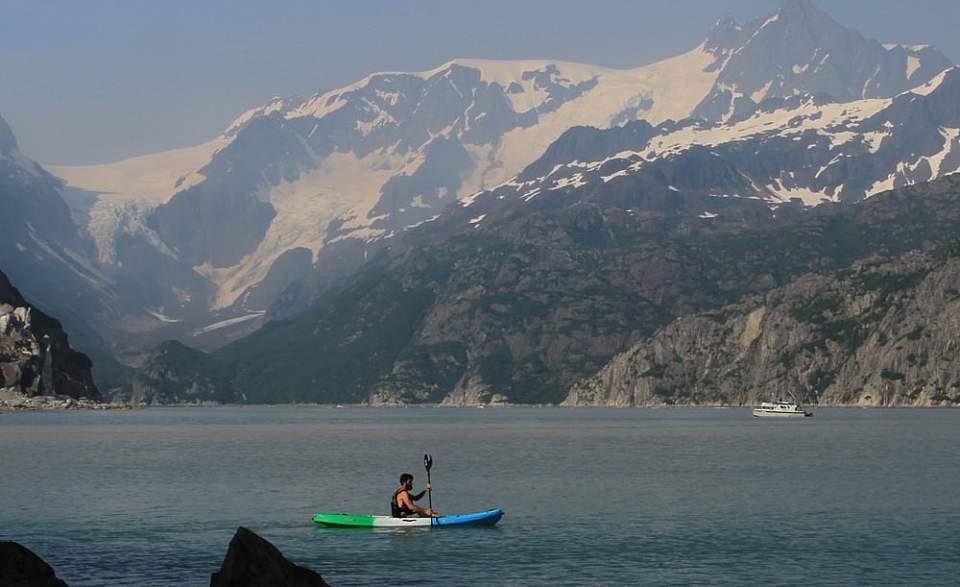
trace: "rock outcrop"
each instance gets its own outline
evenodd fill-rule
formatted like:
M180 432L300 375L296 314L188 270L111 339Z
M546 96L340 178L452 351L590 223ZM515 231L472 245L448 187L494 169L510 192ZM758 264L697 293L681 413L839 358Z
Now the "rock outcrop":
M275 546L249 529L240 526L230 542L227 554L219 571L211 575L210 587L329 587L318 573L290 562ZM49 564L24 546L12 541L0 541L0 587L68 587L66 583L58 578Z
M65 396L76 399L100 400L100 394L93 381L91 372L92 364L87 356L72 349L59 322L28 303L2 272L0 272L0 389L30 396Z
M0 586L7 587L67 587L66 583L58 578L52 568L42 559L24 546L12 541L0 541Z
M211 587L265 587L272 586L305 587L324 587L328 585L318 573L297 565L286 559L278 549L269 542L247 528L240 527L232 539L226 556L219 572L212 574L210 583Z
M208 354L174 341L167 341L148 353L142 366L132 379L130 395L113 398L135 404L158 405L206 405L236 402L241 402L246 398L231 385L215 360Z
M914 252L891 260L868 259L836 272L805 275L762 296L715 311L679 318L618 356L596 374L574 384L564 403L574 405L651 406L670 404L753 404L773 398L792 398L799 402L827 404L950 406L960 404L960 371L957 366L960 355L960 253L938 259Z

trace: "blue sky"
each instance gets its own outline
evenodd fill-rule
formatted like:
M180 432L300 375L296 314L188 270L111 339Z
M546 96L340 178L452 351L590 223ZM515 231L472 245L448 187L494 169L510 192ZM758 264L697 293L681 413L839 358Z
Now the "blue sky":
M455 57L502 58L551 58L620 67L639 66L697 46L712 23L725 12L743 21L775 12L780 0L565 1L561 0L452 0L327 2L300 0L255 1L249 0L83 0L0 0L0 112L13 127L25 153L43 162L71 164L101 162L203 142L217 135L236 115L277 95L308 95L354 81L375 70L426 70ZM955 62L960 60L960 1L944 0L819 0L819 5L840 22L882 42L933 43Z

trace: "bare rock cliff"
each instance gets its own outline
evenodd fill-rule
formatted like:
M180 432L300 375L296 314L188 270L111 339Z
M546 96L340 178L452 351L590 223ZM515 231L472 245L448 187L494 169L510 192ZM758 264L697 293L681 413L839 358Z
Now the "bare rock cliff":
M790 398L806 403L888 406L899 405L931 406L960 404L960 255L937 259L914 252L891 260L867 260L839 272L805 275L760 297L716 311L681 317L614 358L596 374L581 380L570 389L564 405L651 406L673 404L738 405L758 403L775 397Z
M30 396L67 396L71 398L99 400L100 394L93 381L91 371L92 364L87 356L72 349L59 322L27 303L2 272L0 272L0 389Z

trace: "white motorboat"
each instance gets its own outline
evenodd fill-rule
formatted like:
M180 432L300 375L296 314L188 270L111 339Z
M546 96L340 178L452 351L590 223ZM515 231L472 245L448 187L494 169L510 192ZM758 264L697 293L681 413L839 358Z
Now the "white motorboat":
M772 403L768 402L764 402L757 408L753 408L753 417L808 417L814 415L802 409L798 404L791 402L780 400Z

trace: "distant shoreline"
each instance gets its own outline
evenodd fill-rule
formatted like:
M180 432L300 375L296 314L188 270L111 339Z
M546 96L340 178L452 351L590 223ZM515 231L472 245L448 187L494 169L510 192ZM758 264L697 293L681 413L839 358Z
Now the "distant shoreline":
M391 405L309 403L212 403L153 405L99 402L83 399L79 400L62 396L35 396L23 401L10 401L0 397L0 413L27 412L100 411L121 411L165 409L271 408L352 409L383 409L387 410L416 409L553 409L632 410L737 409L748 410L758 406L753 404L735 405L696 404L643 406L593 405L573 406L557 404L496 404L454 405L435 403ZM830 408L853 409L951 409L960 407L956 405L928 406L924 405L891 405L887 406L847 404L803 404L810 409Z

